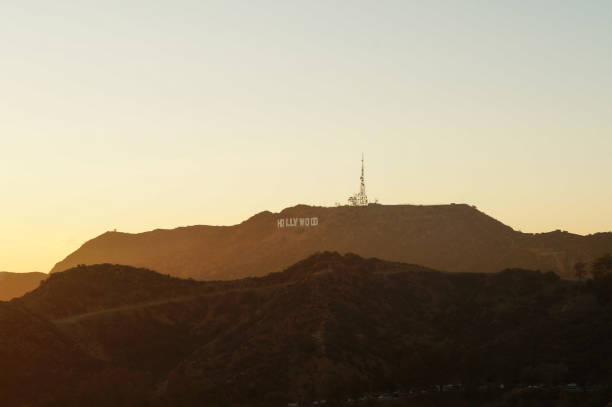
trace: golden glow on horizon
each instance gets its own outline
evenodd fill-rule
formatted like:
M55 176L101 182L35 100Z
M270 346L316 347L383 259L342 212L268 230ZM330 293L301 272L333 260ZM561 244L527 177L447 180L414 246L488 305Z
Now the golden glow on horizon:
M0 13L7 18L0 34L12 40L2 47L0 118L0 271L46 271L87 240L111 229L133 232L195 224L236 224L263 210L277 211L299 203L325 205L343 201L358 188L361 151L365 151L368 195L388 204L467 202L515 229L533 233L561 229L583 234L612 230L612 103L611 8L607 1L571 5L519 4L510 1L467 7L463 1L440 6L389 2L306 3L299 6L283 2L266 3L178 1L154 8L147 2L90 4L74 1L56 3L28 0L18 5L0 4Z

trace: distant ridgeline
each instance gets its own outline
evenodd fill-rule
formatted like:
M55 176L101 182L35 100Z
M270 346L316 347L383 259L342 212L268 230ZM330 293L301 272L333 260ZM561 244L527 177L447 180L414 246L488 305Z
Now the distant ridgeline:
M554 272L564 277L573 277L575 263L590 262L608 252L612 252L612 232L582 236L560 231L538 234L521 233L468 205L459 204L427 206L417 205L390 205L370 204L365 206L320 207L300 205L284 209L280 213L262 212L237 225L229 226L191 226L168 230L156 230L136 234L107 232L89 241L56 265L51 272L62 271L80 264L110 263L144 267L175 276L205 280L226 280L244 277L261 276L281 270L313 253L328 250L414 264L452 272L495 272L508 268L521 268Z
M27 292L37 288L42 280L46 279L48 275L44 273L35 272L27 273L20 273L0 272L0 301L7 301L13 298L19 297L23 295Z

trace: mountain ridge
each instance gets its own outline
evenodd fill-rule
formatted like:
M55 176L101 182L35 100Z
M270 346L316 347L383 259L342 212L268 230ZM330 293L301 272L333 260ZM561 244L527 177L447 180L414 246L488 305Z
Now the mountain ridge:
M36 272L22 273L16 273L1 271L0 274L0 301L6 301L22 296L27 292L37 287L39 283L49 276L45 273Z
M584 236L557 231L540 234L530 234L517 231L467 204L433 205L386 205L372 204L366 207L316 207L300 204L275 213L263 211L238 224L230 226L185 226L173 229L160 229L134 234L118 232L107 232L87 242L54 266L51 272L57 272L81 264L114 263L148 268L180 277L204 280L228 280L282 270L300 259L318 251L329 250L344 253L351 252L364 256L424 265L432 268L453 271L490 272L515 267L533 269L552 270L565 277L571 277L573 264L579 261L589 261L612 249L612 232ZM278 228L277 222L280 218L318 218L318 226Z

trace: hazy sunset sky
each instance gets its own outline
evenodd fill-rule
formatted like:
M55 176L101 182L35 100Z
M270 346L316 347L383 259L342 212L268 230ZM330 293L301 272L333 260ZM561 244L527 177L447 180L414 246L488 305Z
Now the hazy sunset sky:
M254 1L20 0L0 3L0 271L47 271L85 241L111 229L134 232L196 224L230 225L263 210L277 211L296 204L334 205L358 190L360 157L365 152L368 195L387 204L469 203L514 228L531 233L561 229L583 234L612 229L612 1Z

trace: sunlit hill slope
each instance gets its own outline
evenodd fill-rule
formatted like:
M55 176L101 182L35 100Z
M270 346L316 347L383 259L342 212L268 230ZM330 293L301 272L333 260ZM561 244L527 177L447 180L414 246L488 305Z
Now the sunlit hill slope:
M54 267L52 272L62 271L80 264L115 263L149 268L176 276L206 280L215 279L230 279L258 275L270 271L278 271L315 252L326 250L355 253L364 256L424 265L436 269L459 272L492 272L513 267L554 271L565 277L571 277L573 264L578 261L589 261L612 249L612 232L583 236L558 231L539 234L527 234L516 231L468 205L411 206L407 205L370 205L366 207L314 207L299 205L284 210L280 213L262 212L236 226L195 226L133 234L114 232L105 233L89 241ZM318 217L318 226L312 227L277 228L277 219Z

